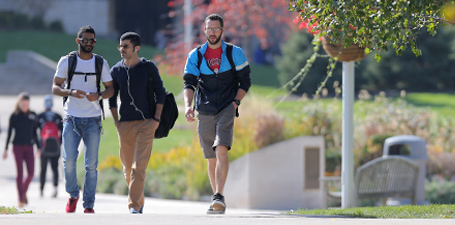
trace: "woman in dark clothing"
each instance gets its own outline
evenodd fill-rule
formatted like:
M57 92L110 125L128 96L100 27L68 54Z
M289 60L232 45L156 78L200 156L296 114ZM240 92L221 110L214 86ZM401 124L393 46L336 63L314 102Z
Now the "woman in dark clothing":
M21 208L26 204L28 204L26 193L29 185L34 175L34 155L33 144L36 144L38 149L40 149L40 144L37 138L36 114L29 110L29 102L30 98L28 93L23 92L19 94L15 109L9 120L5 151L4 150L3 159L8 158L8 147L13 129L14 130L13 151L16 163L17 175L16 180L19 198L19 202L18 207ZM25 162L27 170L27 177L23 180L23 163Z

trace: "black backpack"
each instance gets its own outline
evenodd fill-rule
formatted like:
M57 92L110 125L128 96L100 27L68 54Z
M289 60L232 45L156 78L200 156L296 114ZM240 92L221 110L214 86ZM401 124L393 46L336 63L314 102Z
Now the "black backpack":
M64 89L70 89L71 87L71 81L72 79L74 74L81 75L85 75L85 79L87 79L87 76L91 76L95 75L96 76L96 80L97 92L100 92L101 88L100 86L101 82L101 75L103 67L104 60L102 56L95 54L94 53L95 59L95 73L87 73L79 72L75 71L77 63L77 51L73 51L68 54L68 65L67 84ZM100 100L99 103L102 110L103 118L104 119L105 119L103 103L103 100ZM63 100L63 105L67 101L68 97L64 97Z
M174 126L175 122L178 117L179 111L178 113L178 108L173 93L169 92L166 92L165 102L163 106L159 125L155 133L155 138L157 139L167 137L170 131ZM152 112L153 114L155 110L155 100L154 91L152 80L153 82L151 65L148 76L148 86L149 102L151 106Z

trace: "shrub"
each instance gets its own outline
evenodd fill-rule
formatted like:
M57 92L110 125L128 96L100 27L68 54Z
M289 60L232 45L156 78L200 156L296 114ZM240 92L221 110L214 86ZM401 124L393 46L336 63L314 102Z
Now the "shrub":
M434 177L430 182L426 182L425 187L425 199L431 203L432 204L455 204L455 182L451 181L447 181L447 180L436 177Z
M41 30L46 29L46 26L44 21L42 17L35 16L30 19L30 23L29 24L30 28L38 30Z
M113 167L109 167L111 168L107 168L100 170L99 169L99 174L98 178L97 189L98 192L107 193L116 193L116 189L120 184L126 187L127 185L122 171L120 171Z
M332 150L328 150L325 152L325 156L326 166L325 170L328 176L329 175L336 175L336 176L340 175L341 169L341 153L338 151Z
M0 29L11 30L31 29L38 30L47 30L60 32L64 31L62 21L54 21L47 25L46 24L42 16L37 16L30 18L24 14L13 12L0 12Z
M175 148L166 153L152 153L148 168L149 179L152 179L147 184L151 186L147 187L151 196L158 196L164 198L172 198L177 199L186 198L192 200L198 200L201 195L211 194L212 192L208 179L206 167L206 161L203 157L198 141L195 140L191 146Z
M340 152L341 146L341 108L338 100L336 98L328 104L324 104L320 101L307 101L304 106L300 111L296 111L286 122L287 138L290 138L300 136L311 136L320 135L324 137L326 151L336 151Z
M455 159L455 152L449 153L451 152L439 152L431 151L429 153L428 152L430 160L427 164L427 174L438 174L442 176L447 179L449 179L455 176L455 167L454 163Z
M285 121L282 117L277 114L272 112L267 114L261 114L257 115L256 120L256 124L254 131L254 140L258 149L268 145L281 141L285 138L283 134L285 126Z
M64 30L64 29L63 25L61 21L55 21L51 22L48 26L48 29L51 31L59 32L63 32Z

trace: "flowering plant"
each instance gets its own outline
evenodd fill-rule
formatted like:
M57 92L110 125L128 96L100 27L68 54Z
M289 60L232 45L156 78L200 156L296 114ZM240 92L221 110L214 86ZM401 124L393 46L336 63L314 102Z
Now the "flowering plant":
M330 37L332 41L341 41L346 46L357 44L361 46L366 46L365 51L366 54L376 50L376 58L379 62L381 58L379 50L388 50L388 44L391 44L399 56L409 45L417 57L421 52L416 46L416 40L419 33L426 29L430 34L434 35L438 27L443 23L453 23L448 20L448 13L443 13L449 3L454 4L455 1L443 0L422 0L418 1L400 0L390 0L386 1L370 0L341 0L337 1L329 0L287 0L289 4L288 10L298 12L299 17L302 21L300 27L309 29L317 35L326 37Z

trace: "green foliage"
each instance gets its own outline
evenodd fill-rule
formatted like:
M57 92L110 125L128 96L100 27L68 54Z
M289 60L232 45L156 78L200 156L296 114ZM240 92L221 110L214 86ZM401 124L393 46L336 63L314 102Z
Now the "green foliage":
M54 21L50 23L48 27L49 27L49 30L57 32L63 32L64 30L64 29L63 25L61 21Z
M401 206L392 206L370 207L357 207L342 209L338 209L334 208L330 209L326 209L306 210L300 209L294 212L293 210L287 214L308 215L314 215L337 216L353 217L358 218L377 218L390 219L394 218L399 219L418 219L416 218L425 219L455 219L453 212L455 211L455 205L405 205Z
M6 56L6 52L10 50L27 50L34 51L56 62L60 59L60 57L78 48L75 39L78 31L74 29L74 34L70 35L66 34L43 31L28 30L6 31L2 29L0 32L0 40L7 40L9 41L0 42L0 49L2 49L0 56L0 62L5 62ZM122 59L121 58L118 49L117 51L118 40L111 40L100 37L97 37L97 42L94 49L94 52L103 56L108 62L110 67ZM159 51L151 46L143 45L141 48L139 55L148 59L152 59ZM166 75L162 76L167 89L171 85L171 91L175 91L178 90L178 94L182 89L182 85L181 83L174 89L174 82L167 83ZM174 77L174 79L181 81L181 78Z
M390 43L395 50L397 55L400 55L409 45L415 55L422 55L416 44L416 39L419 33L426 29L430 35L434 35L436 30L445 20L441 13L443 6L450 1L444 0L422 0L418 1L398 0L385 1L367 0L345 0L341 1L325 0L288 0L289 4L289 11L293 11L297 12L301 19L306 21L313 27L313 31L319 31L322 36L330 37L332 41L340 41L346 45L357 44L368 48L367 51L376 50L388 50ZM377 59L382 57L378 54Z
M250 77L254 85L258 85L278 88L279 86L279 82L277 76L278 71L273 66L261 65L250 64L251 72Z
M24 29L43 30L49 30L59 32L63 32L63 27L60 21L53 21L48 25L44 22L43 17L37 16L30 18L24 14L13 12L0 12L0 29L5 30L20 30Z
M102 176L98 176L97 191L97 192L106 193L111 193L120 194L124 195L128 193L127 186L124 176L122 171L114 167L110 167L103 169L99 168L99 174L102 174Z
M327 58L321 58L317 56L323 53L322 49L315 52L314 46L310 44L314 38L310 35L303 31L301 31L292 33L288 41L281 47L282 55L277 60L276 66L279 72L278 77L281 85L286 85L286 89L295 93L302 94L305 92L310 95L313 95L316 91L319 85L327 74L327 68L328 62ZM331 78L329 86L332 85L335 80L341 80L341 70L338 68L334 74L337 74ZM293 89L301 79L305 79L300 85L300 87ZM301 74L301 76L296 76L297 74Z
M453 101L454 95L447 93L408 93L406 96L406 101L413 105L420 107L432 107L430 108L438 113L439 117L445 118L449 118L453 116L453 110L455 107L455 101Z
M455 57L455 41L452 41L455 31L453 27L445 26L438 29L438 34L433 37L426 33L420 34L417 40L423 55L418 57L409 49L404 51L401 56L397 56L393 51L382 51L382 61L379 63L374 60L372 55L368 56L363 61L356 63L355 74L355 91L357 92L361 89L366 89L372 92L378 92L381 90L387 90L393 92L397 92L397 90L416 91L420 92L451 91L455 88L455 68L451 65ZM286 84L289 81L305 67L311 64L310 58L313 53L311 42L311 36L303 31L299 31L292 34L291 38L282 46L283 55L277 60L277 68L279 72L279 78L282 85ZM312 96L324 78L328 75L327 70L328 62L326 58L319 56L324 52L318 51L318 57L314 62L308 74L302 84L297 90L296 94L306 93ZM333 72L326 85L330 96L338 94L332 84L336 82L341 82L341 64L336 64L338 65ZM286 89L291 90L298 82L294 82Z
M445 26L439 28L436 36L431 36L426 33L421 33L418 37L416 41L423 55L417 58L411 50L403 51L400 57L392 52L381 52L383 58L381 63L376 63L371 60L366 60L361 63L366 63L366 70L358 74L364 78L365 83L355 85L361 85L365 88L371 91L384 90L397 90L416 91L420 92L425 91L452 91L455 86L455 69L453 66L454 42L452 41L455 31L452 26Z
M436 177L430 181L425 183L425 199L431 203L434 204L455 204L455 182L451 181L449 181Z
M279 72L278 77L280 84L284 86L287 90L296 94L302 94L306 93L307 96L311 97L315 94L323 95L315 92L322 87L327 88L329 97L338 95L339 85L342 79L341 64L328 57L320 47L320 42L314 40L312 36L304 31L297 31L292 33L289 39L281 48L282 56L277 58L277 62L276 66ZM355 75L356 90L360 89L367 83L369 78L362 74L367 64L362 63L358 63L355 68L356 76Z
M147 182L147 192L152 196L158 196L164 198L180 199L184 197L191 200L199 200L200 196L212 193L206 170L206 161L202 155L202 151L198 145L198 141L193 141L191 146L184 147L177 147L165 153L152 153L152 155L147 170L147 177L151 180Z
M341 168L339 168L341 165L341 152L333 150L329 150L325 152L325 160L326 166L325 171L331 174L335 175L334 171L341 171ZM340 174L335 174L338 175Z

